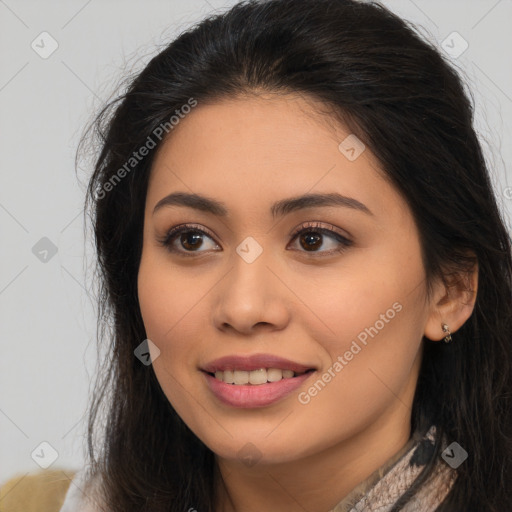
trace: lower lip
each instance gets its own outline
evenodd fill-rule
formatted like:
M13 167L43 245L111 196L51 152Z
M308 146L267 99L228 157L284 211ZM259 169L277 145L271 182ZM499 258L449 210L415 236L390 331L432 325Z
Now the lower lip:
M281 379L280 381L257 385L240 385L228 384L204 372L209 388L220 401L227 405L238 408L253 408L264 407L279 401L299 388L305 380L316 372L312 371L293 378Z

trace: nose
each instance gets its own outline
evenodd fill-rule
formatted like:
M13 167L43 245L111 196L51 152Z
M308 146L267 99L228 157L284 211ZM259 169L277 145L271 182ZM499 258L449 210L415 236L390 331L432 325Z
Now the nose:
M289 321L290 315L290 298L292 294L283 283L286 279L278 278L279 271L273 268L272 262L265 255L265 251L254 261L249 263L235 253L233 259L233 265L224 278L215 289L214 325L221 331L232 331L246 335L255 333L259 331L277 331L285 328Z

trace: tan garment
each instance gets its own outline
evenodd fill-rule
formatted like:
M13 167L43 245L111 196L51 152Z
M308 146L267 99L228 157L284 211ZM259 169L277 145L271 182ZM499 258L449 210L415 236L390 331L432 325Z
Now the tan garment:
M13 477L4 484L0 486L0 512L59 512L72 479L76 473L75 471L46 469L32 474L21 474Z

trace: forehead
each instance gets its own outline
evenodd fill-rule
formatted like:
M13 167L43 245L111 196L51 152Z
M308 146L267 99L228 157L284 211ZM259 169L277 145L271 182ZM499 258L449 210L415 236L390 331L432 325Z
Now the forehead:
M218 196L247 207L287 196L296 196L311 192L336 192L355 197L364 203L371 203L378 209L387 197L397 203L397 193L386 181L375 157L344 125L325 115L326 106L298 95L267 95L235 98L207 104L198 104L169 134L160 147L153 163L148 191L148 207L152 206L166 194L174 190Z
M336 149L340 141L351 132L322 113L325 105L297 94L280 95L267 93L257 96L240 96L211 103L199 103L196 107L180 121L179 125L174 128L162 145L159 155L166 154L171 158L170 151L178 158L187 154L187 158L199 158L207 154L209 158L224 159L236 157L244 161L247 152L251 152L251 158L262 162L267 154L273 161L281 155L283 160L291 161L300 159L297 155L319 151L319 145Z

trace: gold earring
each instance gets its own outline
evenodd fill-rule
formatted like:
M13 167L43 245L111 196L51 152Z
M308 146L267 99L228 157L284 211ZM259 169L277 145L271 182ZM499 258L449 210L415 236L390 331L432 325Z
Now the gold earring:
M448 335L444 338L444 342L446 343L450 343L452 340L451 334L447 324L442 324L442 330Z

